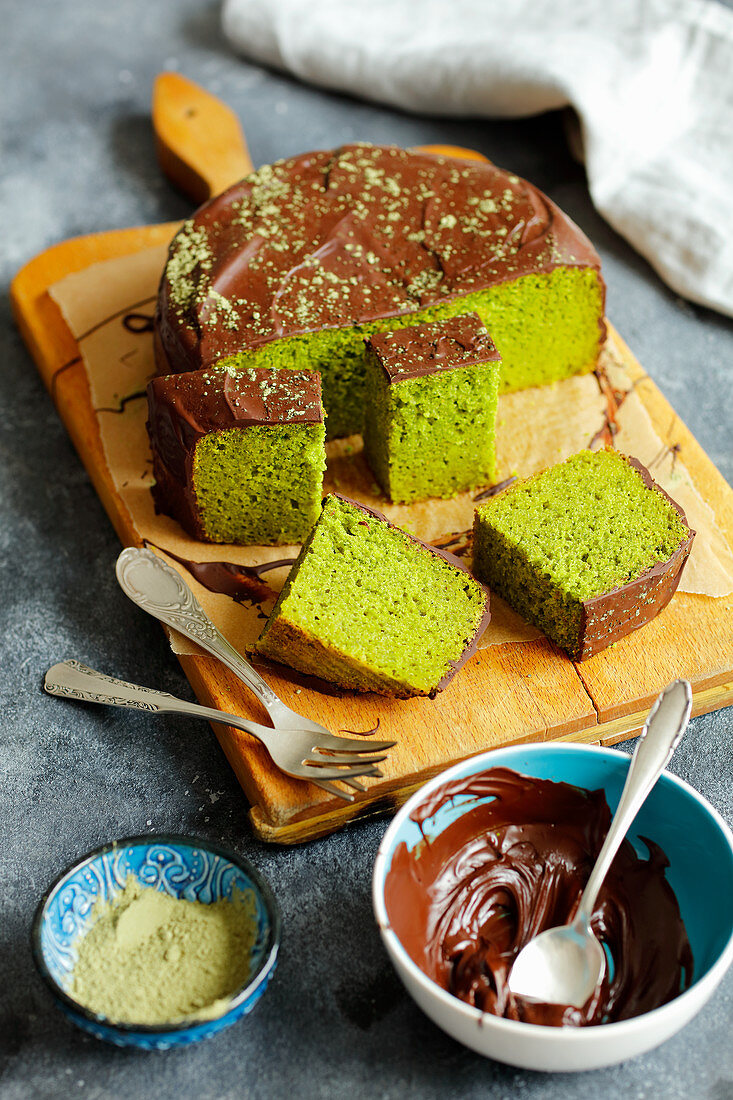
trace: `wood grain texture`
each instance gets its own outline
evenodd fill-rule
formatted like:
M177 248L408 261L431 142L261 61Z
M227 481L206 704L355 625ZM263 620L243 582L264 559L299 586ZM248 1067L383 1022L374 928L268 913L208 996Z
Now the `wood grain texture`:
M416 147L421 151L428 153L467 160L474 160L486 163L492 163L486 156L474 150L459 146L443 144L433 144Z
M351 805L277 772L261 745L246 734L218 724L213 729L251 805L250 817L256 833L266 840L293 844L326 834L354 819L393 810L430 776L470 754L509 743L553 739L612 744L639 731L652 698L672 677L687 676L694 689L693 715L733 703L733 600L679 594L658 620L578 667L547 639L480 649L449 688L434 700L395 700L318 689L295 672L272 666L261 669L277 694L290 706L336 730L365 731L379 723L380 736L399 739L384 766L384 779L366 781L370 790ZM165 242L173 236L177 223L84 236L58 245L32 260L12 281L11 300L17 323L123 545L140 545L141 538L115 489L105 462L79 348L47 290L56 281L91 264ZM236 117L215 98L176 74L163 74L156 85L154 112L161 164L171 180L201 201L246 173L252 167ZM733 542L733 492L620 339L616 341L626 366L640 382L637 390L663 442L682 444L685 463L729 540ZM178 658L199 700L206 705L268 721L260 706L228 670L207 655ZM433 145L427 151L487 159L471 151Z
M153 91L152 112L158 159L164 174L182 191L198 204L219 193L249 173L253 166L239 120L231 109L200 86L177 73L167 72L157 76Z

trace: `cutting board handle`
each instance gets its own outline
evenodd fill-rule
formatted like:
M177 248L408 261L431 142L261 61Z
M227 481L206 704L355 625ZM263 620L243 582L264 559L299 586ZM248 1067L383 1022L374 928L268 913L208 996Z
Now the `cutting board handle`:
M475 150L459 146L443 144L433 144L431 145L423 145L416 147L419 151L423 152L466 160L473 160L488 163L492 163L485 155Z
M234 112L219 99L194 82L177 73L165 72L158 75L154 85L152 105L152 116L159 162L164 173L176 187L198 204L219 193L252 171L253 166L241 126ZM427 145L418 147L421 151L487 162L486 157L474 150L450 145Z
M177 73L167 72L158 75L153 88L152 116L159 162L163 171L175 186L198 204L217 194L252 171L253 166L242 129L234 112L219 99L206 91L199 85Z

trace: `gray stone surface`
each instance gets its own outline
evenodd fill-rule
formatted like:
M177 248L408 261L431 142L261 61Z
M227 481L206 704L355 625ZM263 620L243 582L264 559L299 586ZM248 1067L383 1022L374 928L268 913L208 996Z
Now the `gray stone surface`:
M53 661L72 655L116 675L192 696L157 626L128 603L114 581L117 539L10 319L6 287L15 270L37 252L71 235L181 217L190 207L158 174L149 119L151 81L162 68L176 68L223 97L241 116L255 162L355 138L408 144L441 141L473 146L539 184L580 222L602 253L609 289L608 314L725 475L733 480L730 413L732 325L721 317L681 302L592 210L581 170L567 155L559 116L509 122L459 121L402 115L310 89L231 57L219 33L217 4L174 1L16 5L5 1L0 53L3 81L0 197L3 214L0 416L2 723L0 730L0 1096L5 1099L78 1096L233 1097L367 1097L538 1097L725 1098L733 1097L733 974L685 1032L644 1058L588 1076L531 1074L482 1060L453 1043L425 1019L402 990L381 947L369 910L370 869L386 822L369 823L291 851L266 848L251 837L242 795L208 727L181 719L159 719L68 704L42 696L42 674ZM53 1005L31 966L28 935L33 910L45 886L68 862L99 842L148 829L190 831L223 841L250 856L271 881L284 911L284 937L277 975L254 1016L206 1044L168 1055L140 1055L107 1048L70 1027ZM731 710L695 720L671 768L697 786L730 821L733 775Z

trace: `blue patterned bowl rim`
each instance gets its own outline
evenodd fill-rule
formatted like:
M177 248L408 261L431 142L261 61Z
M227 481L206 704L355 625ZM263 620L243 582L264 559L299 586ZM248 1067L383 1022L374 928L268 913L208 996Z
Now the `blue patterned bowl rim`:
M218 1019L223 1018L248 999L262 983L266 981L276 961L281 937L281 918L279 906L271 889L260 873L247 859L224 847L197 836L166 833L152 833L121 838L96 847L65 868L53 881L44 893L36 909L31 930L31 944L33 959L39 974L54 996L72 1012L97 1025L101 1024L121 1032L156 1034L173 1033L194 1028L199 1022L204 1028L212 1022L206 1018L199 1021L190 1019L170 1024L152 1025L117 1022L92 1012L68 995L55 979L46 964L41 944L41 932L49 899L66 878L97 858L118 848L157 844L169 844L201 849L228 860L248 877L261 897L269 917L268 941L259 967L246 983L230 996L228 1006Z

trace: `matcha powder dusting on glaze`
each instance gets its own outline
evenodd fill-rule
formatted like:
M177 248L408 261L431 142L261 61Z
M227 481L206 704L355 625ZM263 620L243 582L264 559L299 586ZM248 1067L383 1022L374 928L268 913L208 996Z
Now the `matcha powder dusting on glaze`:
M257 932L255 902L251 891L236 892L231 899L221 899L211 904L174 898L150 887L143 887L137 879L130 875L123 890L112 899L96 904L90 929L78 942L78 957L66 992L89 1010L117 1023L156 1025L178 1022L187 1018L214 1018L227 1009L227 999L247 982L251 970L250 959Z

